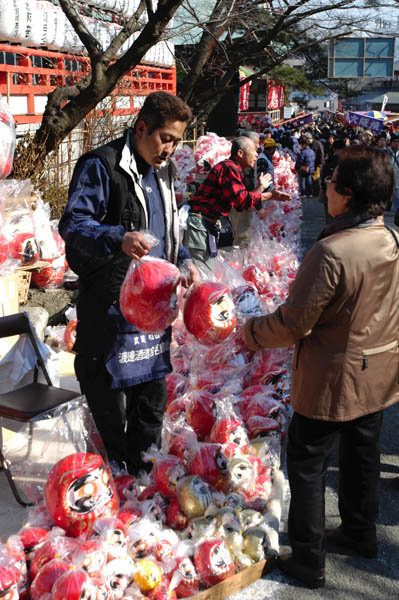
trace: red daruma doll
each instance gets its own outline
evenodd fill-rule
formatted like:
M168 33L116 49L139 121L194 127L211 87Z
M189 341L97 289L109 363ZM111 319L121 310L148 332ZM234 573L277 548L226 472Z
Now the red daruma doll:
M210 281L206 281L193 284L190 288L186 295L183 313L183 317L186 328L193 335L201 342L208 345L220 343L226 339L233 331L236 325L236 317L235 306L228 287L221 283Z
M8 600L18 600L19 595L17 587L20 575L20 574L17 568L10 566L6 566L0 565L0 597L4 598Z
M140 331L150 333L161 331L170 326L177 317L178 309L176 291L181 279L180 272L176 266L164 259L145 257L138 261L132 261L130 265L121 288L120 299L120 306L123 316Z
M113 480L100 455L81 452L67 456L54 465L48 477L45 488L45 500L47 509L53 520L54 524L64 528L68 536L77 537L89 531L93 522L98 518L106 514L114 515L118 511L119 505L116 489Z

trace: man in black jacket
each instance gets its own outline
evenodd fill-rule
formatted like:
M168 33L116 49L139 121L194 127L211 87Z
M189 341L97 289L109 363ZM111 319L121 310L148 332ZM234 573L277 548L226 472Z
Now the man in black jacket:
M328 212L327 206L328 202L327 201L326 191L327 186L326 182L326 178L331 178L334 171L338 164L339 158L340 153L346 148L346 142L342 139L338 139L340 140L335 140L332 144L331 150L327 159L323 165L321 171L321 183L320 187L321 187L319 198L320 202L324 205L325 219L327 225L332 219Z
M126 131L124 136L86 154L77 163L70 186L68 203L58 228L66 243L67 259L71 267L79 276L78 318L75 369L83 393L86 397L111 462L116 468L125 466L134 474L142 467L141 454L152 443L159 444L164 409L167 398L165 376L172 370L169 355L171 328L153 335L141 333L123 318L119 305L120 288L132 259L140 259L147 254L179 264L189 253L179 245L179 222L173 184L174 166L168 160L178 144L191 117L191 110L182 100L165 92L155 92L147 97L133 128ZM150 229L160 241L152 248L142 231ZM197 274L191 262L187 284Z
M308 147L314 151L315 155L315 169L312 175L312 190L314 196L318 196L320 191L320 172L322 167L324 163L324 149L322 143L314 138L312 131L308 131L303 134L308 140Z

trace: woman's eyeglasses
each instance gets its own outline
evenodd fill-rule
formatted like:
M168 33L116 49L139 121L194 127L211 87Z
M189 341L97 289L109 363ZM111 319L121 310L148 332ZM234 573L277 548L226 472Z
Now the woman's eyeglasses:
M331 179L333 178L329 176L325 178L325 182L326 184L335 183L336 181L336 179Z

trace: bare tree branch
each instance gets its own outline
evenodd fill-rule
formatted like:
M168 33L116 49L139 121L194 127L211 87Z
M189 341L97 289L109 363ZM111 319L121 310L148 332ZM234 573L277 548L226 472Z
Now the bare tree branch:
M96 57L102 50L101 46L97 39L93 37L91 33L85 25L75 9L69 0L60 0L60 4L65 14L79 37L83 44L86 48L90 57Z
M205 120L218 101L228 92L265 74L294 54L309 52L316 45L346 34L374 30L369 21L370 11L379 7L399 8L399 0L368 0L374 6L366 11L364 0L246 0L204 0L199 9L189 0L159 0L155 11L152 6L152 0L140 0L136 11L125 23L108 48L102 48L78 13L72 0L60 0L61 7L86 49L90 60L90 74L71 85L57 88L49 95L42 123L36 135L36 143L45 143L45 152L49 152L101 101L114 90L122 78L139 64L148 50L161 39L173 39L173 35L187 33L190 39L185 48L181 49L179 93L191 106L198 121ZM255 74L241 81L237 78L238 66L249 64L254 68ZM170 21L180 6L184 9L183 23L169 27Z

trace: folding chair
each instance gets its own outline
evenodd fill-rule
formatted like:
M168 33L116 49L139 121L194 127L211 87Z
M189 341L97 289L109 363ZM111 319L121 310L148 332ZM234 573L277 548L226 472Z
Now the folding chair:
M0 418L22 422L30 424L30 431L29 446L33 443L32 436L33 424L42 418L47 418L53 409L80 397L79 393L53 386L38 346L34 329L27 313L23 312L0 318L0 338L24 334L28 336L37 358L37 362L34 372L34 381L20 388L0 395ZM31 502L24 501L19 493L11 472L10 463L3 454L3 443L0 437L0 461L16 501L23 506L32 506ZM39 367L42 371L47 384L37 382Z

